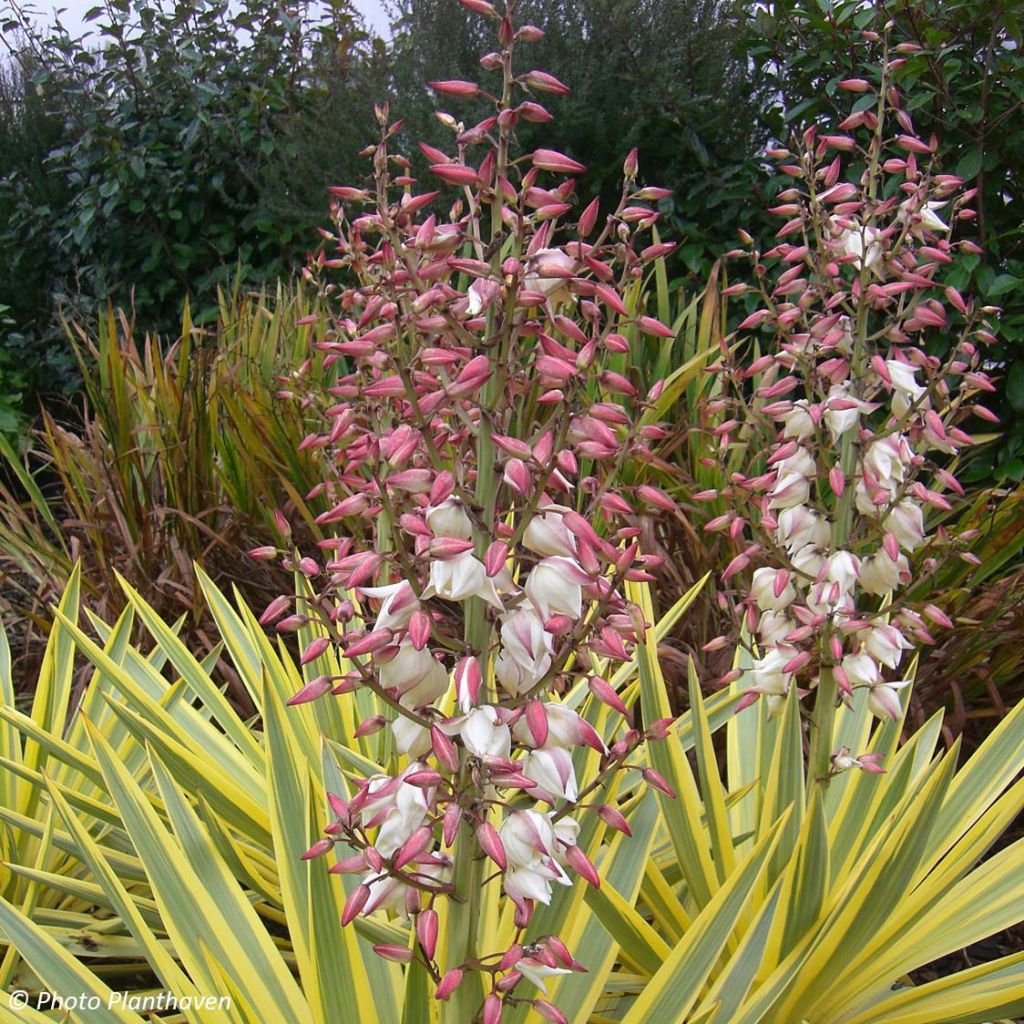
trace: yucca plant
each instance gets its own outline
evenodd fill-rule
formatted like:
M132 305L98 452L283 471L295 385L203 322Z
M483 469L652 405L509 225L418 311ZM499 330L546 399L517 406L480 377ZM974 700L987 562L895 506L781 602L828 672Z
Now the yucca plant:
M77 625L80 588L76 570L57 612L31 711L17 710L8 648L0 633L0 766L4 768L0 807L3 872L0 934L8 944L0 968L3 989L29 993L34 1006L41 993L90 996L90 1006L67 1009L71 1022L140 1021L146 995L166 990L187 1013L169 1019L254 1022L276 1020L331 1024L350 1014L365 1022L429 1021L432 993L424 971L383 959L373 946L415 948L408 923L383 911L357 921L357 932L340 927L340 915L355 881L324 871L322 861L302 860L332 816L327 793L354 793L352 783L396 762L389 731L357 736L362 717L394 713L369 692L347 701L286 708L290 695L323 672L344 672L349 665L329 652L300 669L281 644L272 644L240 598L235 606L197 569L224 646L260 713L255 731L224 698L209 671L219 651L198 662L187 650L177 631L126 584L127 608L112 627L90 613L90 632ZM571 940L589 972L554 978L554 991L572 1020L587 1020L597 1004L617 994L610 974L620 958L617 939L596 925L595 914L577 887L559 889L534 922L538 937L556 929ZM628 786L612 796L634 833L630 839L599 824L581 840L614 890L634 902L651 880L663 878L648 856L664 835L653 797L645 786ZM583 686L562 698L600 729L611 713ZM493 892L480 909L490 930L511 935L516 929ZM75 657L83 654L93 669L76 714L70 706ZM693 590L650 630L655 644L671 630L697 594ZM639 689L635 659L611 677L631 705ZM724 691L708 703L713 728L723 725L736 698ZM137 621L155 642L148 656L128 642ZM685 716L671 742L684 752L696 738ZM204 996L220 1000L212 1009L197 1006ZM524 1005L515 1019L539 1020ZM577 750L580 770L593 751ZM25 1020L51 1019L26 1008Z
M0 447L12 485L0 488L0 573L4 579L2 605L26 621L25 643L29 645L48 629L47 606L62 593L77 558L85 562L84 595L95 610L109 620L120 609L115 574L120 571L166 614L188 614L190 636L199 637L205 624L191 563L199 558L218 579L237 579L254 600L281 587L271 571L238 571L245 549L276 538L273 510L278 507L294 508L296 524L315 537L317 503L305 498L317 482L313 463L300 446L307 429L300 409L275 397L302 362L323 316L318 300L308 291L279 286L275 294L221 293L219 318L208 330L194 327L186 305L179 338L165 350L154 335L137 338L134 322L113 309L100 319L95 338L74 327L85 395L82 427L64 426L47 413L26 458L19 457L1 437ZM317 374L321 363L313 361L306 369Z
M691 671L690 690L695 738L695 769L678 746L652 747L653 761L679 795L677 802L659 798L668 841L655 840L651 865L638 899L607 885L586 899L621 946L622 959L609 990L617 994L591 1020L620 1020L628 1024L659 1020L727 1024L946 1024L989 1021L1024 1014L1024 954L1014 954L915 987L910 972L1024 919L1023 839L985 856L1024 807L1024 703L1014 708L964 764L957 766L959 747L939 750L941 713L902 743L903 717L876 723L863 689L835 729L832 776L826 789L808 777L796 692L790 694L782 714L772 718L763 700L731 716L726 727L724 779L708 722L709 708ZM640 655L640 700L657 715L664 690L658 659L648 646Z

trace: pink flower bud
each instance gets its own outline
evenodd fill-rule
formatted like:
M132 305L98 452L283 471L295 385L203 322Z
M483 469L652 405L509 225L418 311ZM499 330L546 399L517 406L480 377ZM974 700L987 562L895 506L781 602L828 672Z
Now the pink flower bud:
M304 649L300 657L300 664L305 665L319 658L328 648L331 642L329 638L321 636L314 639Z
M547 716L543 703L538 700L530 700L526 706L526 721L532 738L536 747L542 747L546 742L549 730Z
M446 807L442 825L442 835L444 844L447 848L452 846L457 836L462 819L462 813L459 804L454 801L450 801Z
M435 91L443 94L461 97L476 97L479 93L479 86L475 83L469 81L457 80L442 80L429 83L430 87Z
M640 316L638 319L638 325L643 332L649 335L670 339L674 339L677 333L657 319L649 316Z
M589 677L588 687L597 700L615 710L620 714L628 718L629 712L619 695L609 683L600 677L595 675Z
M390 645L394 637L393 631L386 628L375 630L346 647L345 652L346 657L350 658L369 653L377 652Z
M625 178L631 179L636 177L638 172L638 150L634 147L625 158L623 166L623 174Z
M442 1001L447 1000L461 982L464 974L463 970L459 968L452 968L442 977L435 991L435 998ZM465 3L465 0L459 1Z
M612 828L628 836L632 835L631 829L625 817L616 809L608 804L601 804L598 808L598 814L601 819Z
M435 164L430 166L430 171L448 183L461 186L476 186L481 183L477 171L468 166L456 164Z
M477 825L476 834L479 845L485 854L503 871L507 869L507 859L505 849L496 829L488 822L484 821Z
M540 70L532 70L524 76L524 81L529 87L540 91L564 95L570 93L570 88L553 76Z
M505 566L508 556L508 545L502 541L494 541L488 547L484 557L484 565L487 576L492 578L498 575Z
M565 860L582 878L595 888L600 888L600 877L594 865L579 846L570 846L565 853Z
M455 774L459 771L460 765L457 747L451 738L446 735L441 728L433 724L430 729L433 753L442 767L451 774Z
M644 779L651 787L672 799L676 799L676 794L674 790L668 783L661 774L650 768L646 768L641 772Z
M416 932L419 943L428 960L432 960L435 954L438 936L438 914L432 909L425 909L418 914L416 920Z
M537 1014L547 1020L555 1023L553 1024L569 1024L568 1019L555 1005L544 999L537 999L533 1001L533 1007Z
M857 78L851 78L838 81L838 87L844 90L859 93L863 93L869 91L871 87L869 82L863 79Z
M500 996L492 992L484 1000L482 1016L482 1024L501 1024L503 1012L503 1002Z
M308 860L318 858L333 848L334 842L329 838L322 838L314 843L312 846L301 855L301 860Z
M387 724L387 720L382 716L377 715L366 718L356 729L353 734L354 738L361 738L365 736L371 735L379 731Z
M308 683L293 695L287 702L287 706L294 706L310 702L317 699L325 694L331 689L332 681L329 676L319 676Z
M341 922L344 927L350 924L361 911L368 901L371 891L368 885L361 883L348 896L342 913Z
M534 167L543 170L566 174L580 174L585 173L586 169L585 165L557 151L546 149L538 149L532 154L531 159Z
M413 951L407 947L402 946L395 944L377 944L372 947L374 951L385 959L401 963L410 963L414 956Z

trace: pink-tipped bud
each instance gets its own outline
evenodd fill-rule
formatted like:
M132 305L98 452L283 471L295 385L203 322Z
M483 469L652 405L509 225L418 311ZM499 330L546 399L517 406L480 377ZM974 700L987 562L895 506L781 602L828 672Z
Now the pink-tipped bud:
M924 607L924 615L935 623L947 629L954 629L954 624L953 620L934 604L930 604Z
M278 549L271 545L265 545L251 549L246 552L249 557L256 560L265 561L273 560L278 554Z
M503 1002L500 996L492 992L484 1000L482 1016L482 1024L501 1024L503 1012Z
M442 80L429 83L431 89L441 94L472 98L479 94L479 86L473 82L461 80Z
M431 619L428 613L421 608L413 613L409 623L408 632L411 643L416 650L423 650L428 643L431 633Z
M417 939L427 959L432 960L435 954L438 936L438 914L432 909L426 909L417 914L416 925Z
M287 706L295 706L310 702L326 694L332 688L332 679L327 676L318 676L300 689L287 702Z
M838 81L838 87L844 90L859 93L863 93L869 91L871 87L869 82L863 79L857 78L851 78Z
M602 804L597 808L599 817L608 825L612 828L628 836L632 835L631 829L625 817L615 808L608 804Z
M564 174L580 174L585 173L586 169L585 165L557 151L546 149L537 149L531 156L533 166L539 169Z
M526 720L529 731L536 747L543 747L547 740L549 729L547 714L542 702L538 700L530 700L526 706Z
M637 321L640 328L645 334L668 339L674 339L676 335L675 331L657 319L649 316L640 316Z
M596 699L627 718L630 713L619 695L611 685L601 677L594 675L588 678L588 687Z
M489 822L483 821L476 827L476 837L481 848L488 857L503 871L507 869L507 857L504 847L496 829Z
M634 147L627 155L624 161L623 168L623 174L625 178L631 179L636 177L638 172L638 150Z
M379 955L385 959L400 963L409 963L414 957L413 951L407 947L402 946L395 944L376 944L371 948Z
M568 1018L553 1004L545 999L537 999L533 1001L533 1007L537 1014L543 1018L556 1024L569 1024Z
M471 656L466 656L457 663L454 674L456 693L460 706L465 712L476 705L482 683L482 674L478 660Z
M451 496L455 483L454 475L449 470L443 470L436 477L431 488L429 496L429 505L436 506L440 505Z
M363 720L353 733L353 738L360 738L374 734L379 731L386 725L387 721L383 716L378 715L369 717Z
M368 885L361 883L349 894L342 913L341 922L344 927L350 924L359 914L368 901L371 892Z
M584 210L579 218L578 229L579 233L582 238L588 237L594 230L599 212L599 200L595 198Z
M565 853L565 860L582 878L595 888L600 888L600 877L594 865L579 846L570 846Z
M491 578L495 577L504 568L508 558L508 544L502 541L494 541L488 547L485 553L484 560L486 575Z
M345 655L349 658L378 651L390 645L395 636L390 629L385 628L373 631L345 648Z
M456 838L462 819L462 813L459 804L455 801L450 801L447 806L443 817L442 828L442 833L444 845L450 848L453 844Z
M845 488L845 477L841 466L833 466L830 470L828 475L831 488L836 497L842 496Z
M306 646L301 655L300 660L300 665L306 665L320 657L328 648L331 642L328 637L317 637Z
M459 985L463 978L464 973L462 969L458 968L452 968L442 977L435 991L435 998L441 1001L446 1001Z
M642 777L651 787L672 799L676 799L676 792L668 783L662 775L653 769L647 768L642 771Z
M394 862L394 868L399 869L412 862L428 849L433 841L433 829L426 824L416 829L395 855Z
M265 626L279 619L290 607L291 599L286 596L282 595L273 599L268 605L260 617L259 622L260 626Z
M433 752L442 768L453 775L459 771L460 764L458 750L453 740L449 737L436 725L432 725L430 731Z
M301 856L301 860L309 860L317 858L323 855L333 848L333 840L329 838L322 838L317 841L307 850Z
M531 88L544 92L564 95L570 93L570 88L553 76L540 70L532 70L524 76L524 82Z

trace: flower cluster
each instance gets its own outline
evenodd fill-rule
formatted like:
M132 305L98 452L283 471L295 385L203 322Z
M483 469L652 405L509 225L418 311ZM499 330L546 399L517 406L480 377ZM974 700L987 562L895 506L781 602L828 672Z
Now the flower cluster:
M566 155L542 148L516 159L509 150L516 124L550 118L536 95L569 91L545 71L514 72L512 53L541 34L481 0L461 0L495 25L500 49L480 61L499 81L493 93L470 81L434 82L439 95L486 103L487 115L470 127L445 112L437 116L453 133L451 154L421 144L432 177L457 191L445 215L440 190L420 191L408 160L389 151L401 124L379 107L380 139L366 150L374 169L372 187L334 187L335 225L310 276L319 281L340 269L342 283L322 285L342 313L316 349L341 372L327 396L304 392L301 372L282 393L320 411L324 423L302 443L322 458L330 507L317 522L336 534L321 543L319 557L287 555L316 593L298 610L279 598L261 620L287 632L316 617L327 631L301 654L308 665L334 644L350 669L341 677L317 677L294 696L293 704L368 689L390 713L363 720L357 736L389 728L399 759L331 800L336 820L308 855L324 854L340 841L351 851L330 870L361 875L346 904L344 922L386 908L412 920L417 948L379 946L382 956L423 963L455 1020L498 1022L504 1007L525 999L551 1021L565 1020L557 1007L518 988L523 979L542 989L544 977L582 969L557 936L527 937L534 911L576 875L597 887L599 874L578 841L584 812L628 835L628 821L603 795L618 771L668 792L665 781L632 757L644 741L667 736L666 720L638 729L608 677L642 639L649 624L623 594L623 581L650 581L659 557L645 552L636 510L671 504L656 487L620 485L626 461L652 459L650 445L665 434L653 411L661 386L640 395L624 357L642 336L672 337L673 330L631 305L646 269L673 247L643 238L659 218L654 203L665 190L638 187L636 152L625 159L623 196L613 213L600 218L597 201L574 208L575 178L586 169ZM507 949L478 949L475 908L483 886L498 885L514 904L516 939ZM449 939L439 950L437 901L449 898Z
M714 410L726 420L714 433L723 453L742 429L764 439L759 466L702 499L726 498L730 511L706 524L745 545L724 572L725 579L753 571L736 607L755 646L741 708L763 697L778 714L792 690L816 695L811 723L817 778L853 767L878 771L877 759L831 749L834 714L865 690L868 709L879 718L901 719L904 655L917 643L931 643L931 625L953 625L934 604L919 610L900 601L900 590L910 579L913 560L949 538L926 534L925 511L951 509L949 496L964 493L950 469L951 459L972 441L962 424L971 415L995 419L975 398L993 387L983 370L982 352L993 339L986 317L997 310L977 307L940 278L958 254L978 251L972 242L952 240L956 223L973 217L970 192L956 176L935 172L931 158L937 144L919 139L890 77L903 58L875 36L886 52L877 81L847 80L840 87L868 97L833 132L813 126L774 156L794 182L782 192L772 212L785 220L770 251L759 252L748 234L732 256L753 261L760 306L740 324L739 337L765 327L775 332L770 352L744 367L727 358L716 368L724 385ZM753 291L740 283L725 291L734 295ZM940 332L941 344L928 344L928 332Z

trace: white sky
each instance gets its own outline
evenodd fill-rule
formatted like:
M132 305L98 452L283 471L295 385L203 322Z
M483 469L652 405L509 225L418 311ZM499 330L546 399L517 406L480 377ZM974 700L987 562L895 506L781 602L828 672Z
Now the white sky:
M98 4L98 0L35 0L34 5L44 16L44 20L48 21L50 14L58 9L63 9L62 22L73 35L77 35L88 27L83 18L85 12ZM382 35L388 35L388 20L381 3L376 0L354 0L354 5L363 15L369 28Z

